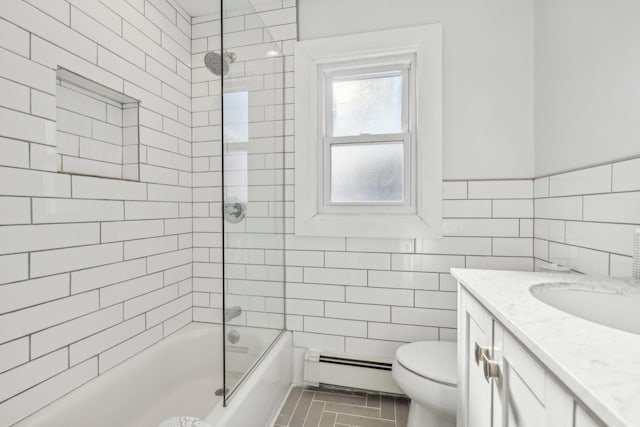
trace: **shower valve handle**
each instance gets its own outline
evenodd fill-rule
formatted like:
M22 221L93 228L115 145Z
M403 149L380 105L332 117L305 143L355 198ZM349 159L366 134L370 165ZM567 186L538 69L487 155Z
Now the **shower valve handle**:
M228 222L235 223L242 221L246 214L246 204L236 201L229 201L224 203L223 210L223 216Z

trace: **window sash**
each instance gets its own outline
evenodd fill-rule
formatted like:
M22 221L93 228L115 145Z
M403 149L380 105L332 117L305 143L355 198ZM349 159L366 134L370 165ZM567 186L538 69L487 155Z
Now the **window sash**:
M396 133L380 135L367 135L347 137L324 138L319 157L322 161L322 179L318 180L319 210L323 213L360 213L365 212L382 213L386 212L397 213L415 213L415 202L414 193L415 183L413 178L415 169L412 161L415 157L413 140L413 135L409 133ZM331 145L375 145L384 143L398 143L403 145L403 202L391 201L335 202L331 200Z
M325 75L324 88L324 118L325 130L324 135L334 137L334 133L333 108L334 104L333 93L333 83L338 82L353 81L387 77L393 77L398 76L402 77L402 99L401 122L401 132L405 133L409 131L409 97L409 88L410 84L409 65L401 64L379 67L368 67L364 70L360 69L356 74L353 70L346 70L333 72ZM364 133L361 135L370 135ZM358 136L356 135L347 135L350 136Z
M318 127L318 177L317 182L318 214L355 214L368 213L415 214L417 209L416 190L416 160L415 109L416 105L415 94L415 60L413 55L393 55L386 58L377 58L374 63L370 60L358 60L347 63L327 64L318 75L318 87L320 96L318 100L318 119L322 125ZM399 141L403 144L403 202L331 202L331 146L335 144L373 144ZM388 134L367 134L333 137L333 106L332 85L333 81L344 81L402 75L402 103L401 132Z

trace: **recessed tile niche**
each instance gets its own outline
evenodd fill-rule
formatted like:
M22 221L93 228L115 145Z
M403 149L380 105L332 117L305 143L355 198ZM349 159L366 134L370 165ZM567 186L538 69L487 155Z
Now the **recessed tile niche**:
M139 180L139 101L135 99L106 87L63 68L59 68L57 72L56 100L57 114L57 128L56 141L59 172L131 180Z

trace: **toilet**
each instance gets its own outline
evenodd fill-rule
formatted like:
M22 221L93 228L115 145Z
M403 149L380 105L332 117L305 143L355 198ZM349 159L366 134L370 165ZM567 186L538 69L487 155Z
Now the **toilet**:
M457 380L456 343L439 341L423 341L403 345L397 349L395 358L392 367L392 374L395 381L411 400L407 427L454 427L456 422L456 404L457 400L456 391Z

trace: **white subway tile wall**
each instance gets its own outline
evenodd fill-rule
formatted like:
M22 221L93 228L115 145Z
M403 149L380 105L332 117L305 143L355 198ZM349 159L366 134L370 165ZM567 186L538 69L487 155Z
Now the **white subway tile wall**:
M530 271L543 264L554 262L569 266L577 272L630 277L634 229L640 227L640 184L637 171L640 166L638 158L533 180L445 182L443 188L444 227L445 236L442 240L306 238L287 236L287 327L294 331L295 345L333 351L392 356L396 348L404 342L430 339L455 340L456 282L448 273L450 267L521 270Z
M287 235L286 245L287 285L287 328L294 331L294 343L299 346L332 351L379 355L392 357L397 347L408 341L437 339L456 340L456 283L448 271L453 267L461 267L533 270L533 180L516 180L511 181L465 181L445 182L443 187L445 220L445 237L439 240L401 239L320 238ZM287 211L287 220L291 219L293 211Z
M123 140L122 123L122 105L97 94L93 94L74 85L58 80L56 91L57 108L56 113L58 155L60 155L60 171L89 174L122 179ZM110 108L116 110L118 114L107 114ZM72 157L71 162L64 162L68 157ZM74 165L77 169L73 169L69 166Z
M24 0L5 0L0 9L0 202L0 425L11 425L192 321L192 257L191 134L190 17L170 0L147 1L139 10L124 0ZM120 178L127 163L137 163L137 138L135 149L127 150L131 126L137 134L137 118L113 103L100 100L55 79L58 66L140 100L140 183L58 173L57 149L93 163L78 164L69 171Z
M640 159L636 158L538 179L535 180L535 224L534 257L537 266L551 262L565 265L580 273L607 275L621 277L631 277L631 268L633 249L633 233L640 225Z

